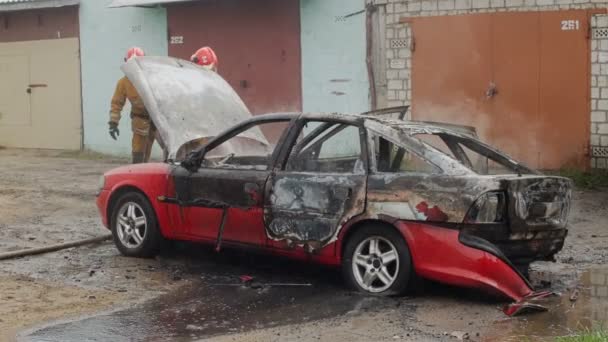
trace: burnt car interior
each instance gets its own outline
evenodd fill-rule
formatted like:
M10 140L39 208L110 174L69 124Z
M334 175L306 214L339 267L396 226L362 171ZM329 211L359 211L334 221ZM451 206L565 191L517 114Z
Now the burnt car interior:
M376 144L376 163L378 172L389 173L407 172L424 173L440 173L442 172L440 168L430 163L421 157L414 153L412 153L403 147L396 145L382 137L379 136L375 138Z
M535 172L512 161L502 154L490 148L476 139L452 135L450 134L442 133L432 135L441 138L439 139L428 139L429 135L421 134L415 136L426 143L438 149L449 156L457 160L471 170L481 175L516 174L526 173L527 174L534 174ZM441 146L439 140L444 144Z
M271 139L272 134L266 133L262 133L267 139L269 143L262 143L249 137L253 131L258 132L283 132L289 120L280 120L276 122L262 123L244 128L235 135L228 138L206 152L203 160L201 166L206 168L229 169L250 169L263 171L268 169L274 149L275 150L277 139Z
M360 144L348 144L349 138L355 137L359 137L359 128L351 125L333 122L319 122L309 121L305 125L296 145L292 149L285 168L288 171L317 172L352 172L357 168L362 168L362 161L360 160L361 150Z
M442 133L418 133L414 136L427 145L441 152L458 161L474 172L481 175L516 174L537 174L537 172L511 160L503 154L478 140L475 129L471 127L442 123L422 122L449 128L463 134L457 135ZM417 172L434 173L441 172L441 170L413 153L381 137L376 137L376 145L377 167L379 172ZM410 107L406 106L387 108L362 114L380 117L389 117L403 120Z

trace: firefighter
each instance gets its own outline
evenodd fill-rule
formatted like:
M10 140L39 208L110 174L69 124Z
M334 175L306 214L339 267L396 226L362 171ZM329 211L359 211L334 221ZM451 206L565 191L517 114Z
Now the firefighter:
M132 161L134 164L148 162L156 134L156 129L142 100L134 86L127 77L123 77L118 82L111 103L109 127L109 134L115 141L120 134L118 126L121 116L121 112L128 98L131 105L131 115L130 113L133 134L132 141ZM124 61L127 62L132 58L146 55L141 48L133 47L128 50Z
M199 49L191 56L191 61L194 63L199 65L204 68L212 71L217 72L218 64L218 59L215 53L211 48L206 46Z
M200 66L205 69L217 72L218 66L218 60L217 56L212 48L206 46L199 49L191 56L190 61ZM179 158L188 153L193 151L199 147L203 145L208 141L208 137L204 137L189 142L185 144L182 151L178 152Z

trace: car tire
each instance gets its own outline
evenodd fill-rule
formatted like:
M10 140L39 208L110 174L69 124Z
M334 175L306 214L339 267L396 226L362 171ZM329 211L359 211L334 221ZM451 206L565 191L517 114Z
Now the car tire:
M138 192L129 192L120 196L113 208L111 216L111 230L114 242L118 250L125 256L147 258L155 256L159 253L162 240L154 210L146 197L142 194Z
M374 295L386 296L403 294L408 289L408 285L412 276L412 264L409 249L402 235L394 229L384 225L370 224L360 228L351 235L345 243L342 261L342 269L346 282L355 290Z

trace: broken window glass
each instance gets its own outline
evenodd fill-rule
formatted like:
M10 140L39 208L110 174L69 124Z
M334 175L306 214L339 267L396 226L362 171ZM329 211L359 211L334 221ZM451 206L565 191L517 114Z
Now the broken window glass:
M269 165L272 154L281 135L286 129L288 120L280 122L263 123L253 126L230 138L206 153L201 167L227 169L240 169L267 170ZM261 131L266 141L261 141L250 138L252 136L260 136L251 134Z
M483 175L506 174L517 173L517 165L509 162L506 156L502 156L498 153L489 149L474 139L457 136L443 133L445 134L417 134L415 137L450 157L458 161L476 173Z
M472 170L479 174L484 175L493 175L504 174L517 173L514 169L502 164L495 160L487 156L474 151L461 142L459 145L463 150L471 163Z
M436 134L416 134L415 137L428 144L451 157L456 159L453 153L450 148L440 136Z
M416 154L411 152L400 146L396 145L382 137L376 137L376 149L375 153L376 157L376 163L379 172L404 172L427 173L441 173L441 170L437 167Z
M326 122L319 122L311 121L306 124L301 133L287 161L286 170L290 171L336 173L364 173L365 171L362 157L361 148L360 132L358 127L346 124Z

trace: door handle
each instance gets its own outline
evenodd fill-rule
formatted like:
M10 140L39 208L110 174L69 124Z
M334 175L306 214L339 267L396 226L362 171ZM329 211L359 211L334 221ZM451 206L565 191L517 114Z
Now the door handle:
M30 94L32 93L32 88L45 88L49 85L45 84L29 84L27 89L26 90L27 93Z

